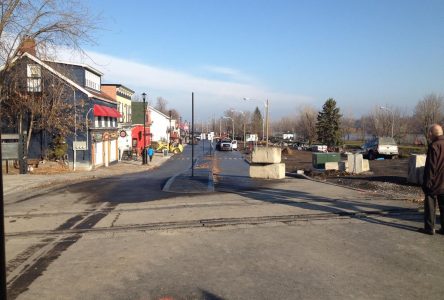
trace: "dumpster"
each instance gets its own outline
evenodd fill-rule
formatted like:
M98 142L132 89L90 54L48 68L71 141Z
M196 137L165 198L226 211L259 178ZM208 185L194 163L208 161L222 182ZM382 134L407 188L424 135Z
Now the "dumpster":
M340 153L313 153L312 156L312 164L314 168L320 169L324 169L325 167L325 163L328 162L340 162L341 158Z

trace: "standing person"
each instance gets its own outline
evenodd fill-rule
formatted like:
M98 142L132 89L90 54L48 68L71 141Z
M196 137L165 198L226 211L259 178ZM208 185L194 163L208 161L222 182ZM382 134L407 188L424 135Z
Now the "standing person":
M444 139L442 127L438 124L433 124L429 129L428 135L430 142L428 148L422 187L425 195L424 206L424 228L420 228L419 231L426 234L432 235L435 233L436 205L438 203L440 214L441 229L437 232L444 235Z
M151 163L154 153L154 148L153 150L152 146L149 146L148 152L149 160Z

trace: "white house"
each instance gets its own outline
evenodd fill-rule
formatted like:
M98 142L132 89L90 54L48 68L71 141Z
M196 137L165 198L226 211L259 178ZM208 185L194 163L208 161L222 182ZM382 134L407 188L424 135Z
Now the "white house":
M147 106L148 123L150 127L151 141L160 141L167 142L169 137L169 132L170 126L174 129L175 121L170 119L170 117L159 111L151 106Z

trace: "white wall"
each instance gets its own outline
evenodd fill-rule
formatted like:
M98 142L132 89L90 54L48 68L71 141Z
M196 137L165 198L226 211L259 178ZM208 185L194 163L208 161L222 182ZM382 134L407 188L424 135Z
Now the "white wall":
M167 131L170 124L169 119L169 117L156 110L151 107L148 107L150 115L150 119L152 122L150 128L150 132L152 135L152 141L162 141L160 140L167 141L168 139L168 135Z

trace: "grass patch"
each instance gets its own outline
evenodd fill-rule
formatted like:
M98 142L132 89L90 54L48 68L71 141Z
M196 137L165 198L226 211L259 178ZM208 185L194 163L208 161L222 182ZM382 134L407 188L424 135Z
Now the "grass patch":
M406 146L400 145L402 146L398 146L399 150L399 156L404 158L408 157L412 154L426 154L427 148L423 146Z

